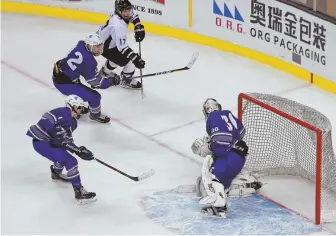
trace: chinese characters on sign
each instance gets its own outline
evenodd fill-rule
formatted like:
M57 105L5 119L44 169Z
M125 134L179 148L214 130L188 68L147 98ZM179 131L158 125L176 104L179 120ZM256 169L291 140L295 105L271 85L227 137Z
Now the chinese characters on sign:
M256 26L251 28L250 33L252 37L256 37L260 40L264 40L267 42L271 42L296 54L307 58L323 65L326 65L325 48L326 50L326 28L321 24L310 21L301 16L297 15L292 12L276 7L270 5L268 6L260 0L251 0L251 6L250 23Z

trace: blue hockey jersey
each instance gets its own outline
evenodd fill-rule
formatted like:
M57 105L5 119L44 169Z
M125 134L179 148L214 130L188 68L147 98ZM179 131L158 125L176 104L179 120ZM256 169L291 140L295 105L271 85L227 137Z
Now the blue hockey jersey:
M87 48L84 41L79 41L75 48L71 50L67 57L63 58L58 65L58 70L63 73L68 77L75 83L79 82L79 77L81 76L85 79L87 83L96 88L105 89L111 86L111 81L107 78L102 78L97 71L97 62L92 54Z
M244 137L245 131L244 126L241 121L234 116L229 110L223 110L219 111L211 112L207 119L206 126L206 131L210 138L210 145L211 149L215 156L222 156L228 151L239 141Z
M59 138L57 133L60 129L64 128L66 132L67 138L70 142L72 139L72 133L77 127L77 120L71 116L71 109L67 107L60 107L62 108L57 108L45 113L42 117L37 124L30 126L26 134L28 136L41 141L51 141L52 139Z
M60 68L65 75L70 78L73 82L77 82L79 78L79 76L83 76L88 82L96 77L97 68L97 63L94 57L90 51L86 48L85 43L84 41L79 41L75 48L72 49L70 53L66 57L62 59L59 65Z

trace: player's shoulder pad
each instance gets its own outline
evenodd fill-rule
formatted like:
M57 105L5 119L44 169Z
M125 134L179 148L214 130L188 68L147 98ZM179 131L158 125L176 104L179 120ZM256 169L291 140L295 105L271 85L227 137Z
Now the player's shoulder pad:
M223 111L223 110L219 111L215 111L210 113L208 117L208 120L210 118L211 119L217 117L219 117L224 114Z
M110 18L109 24L113 26L115 29L122 28L128 28L128 25L126 23L119 15L115 14Z
M97 62L93 54L86 48L85 43L84 41L79 41L78 44L79 49L82 54L83 58L83 62L81 63L83 63L87 66L91 65L92 64L93 66L97 66Z
M219 111L221 114L226 114L233 113L229 110L223 110Z
M72 119L71 109L67 107L61 107L57 109L57 120L60 121L67 122Z

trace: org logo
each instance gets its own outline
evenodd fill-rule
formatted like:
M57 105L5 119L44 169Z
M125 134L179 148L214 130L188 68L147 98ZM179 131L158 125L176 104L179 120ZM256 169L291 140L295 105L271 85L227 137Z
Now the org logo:
M223 5L219 5L217 1L219 0L213 0L213 14L217 15L216 16L215 19L215 23L217 27L224 28L228 30L233 31L240 33L243 33L243 23L245 22L241 14L236 6L231 6L229 7L227 3L224 2Z

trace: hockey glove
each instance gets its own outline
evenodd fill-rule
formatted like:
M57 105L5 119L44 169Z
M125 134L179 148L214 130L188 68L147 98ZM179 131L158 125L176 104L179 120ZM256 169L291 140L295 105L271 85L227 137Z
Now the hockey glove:
M239 155L245 158L248 154L248 149L249 149L245 141L241 140L239 141L233 146L231 150L235 152Z
M81 159L89 161L94 159L93 154L92 152L85 147L83 146L79 147L79 148L76 153Z
M209 139L206 135L203 139L196 139L193 143L191 147L192 150L194 154L198 155L202 157L206 157L207 155L211 155L212 153L209 146Z
M97 77L97 81L96 81L92 83L91 81L91 88L96 89L106 89L112 86L116 86L120 84L121 80L119 75L113 72L109 75L104 75L103 73L99 73Z
M112 75L108 77L108 78L110 82L110 86L116 86L120 84L121 83L121 79L119 75L115 73L112 74Z
M135 26L134 30L135 34L135 40L136 42L140 42L143 41L144 37L145 39L145 30L143 25L139 24L140 25Z
M137 53L136 56L134 60L133 61L134 64L136 68L141 69L143 69L145 66L145 61L141 59L141 58Z

